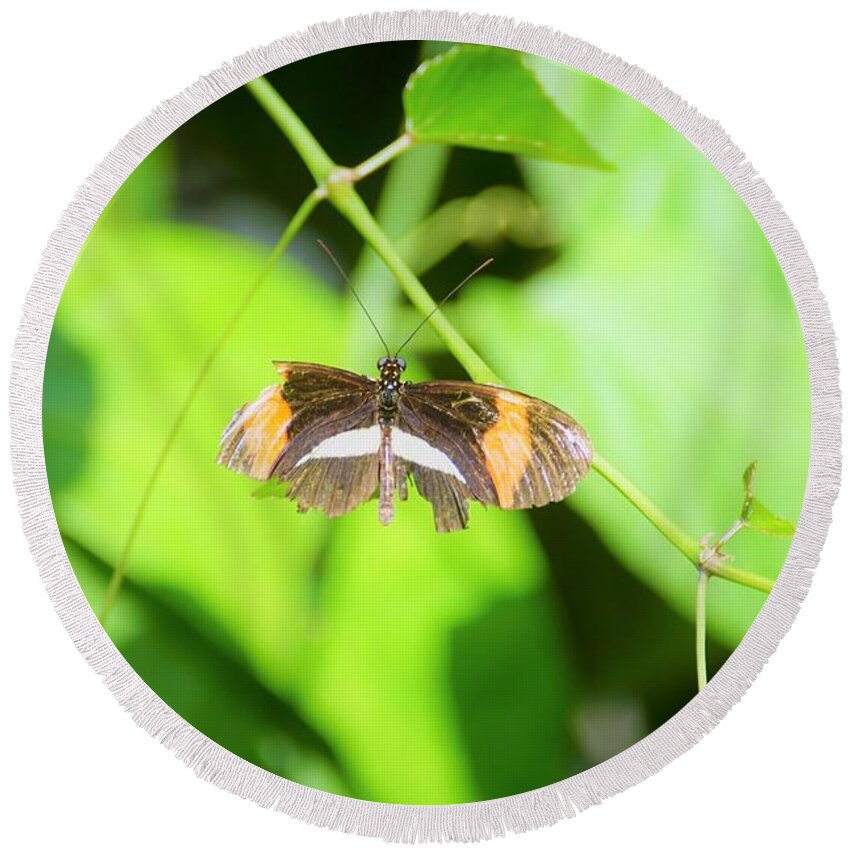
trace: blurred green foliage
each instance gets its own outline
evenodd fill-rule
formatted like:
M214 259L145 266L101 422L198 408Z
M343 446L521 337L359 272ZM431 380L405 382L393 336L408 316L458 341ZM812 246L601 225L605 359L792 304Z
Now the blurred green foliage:
M296 513L290 502L250 498L257 485L214 465L218 439L233 410L276 379L271 359L307 360L370 372L381 346L313 243L320 234L351 267L360 243L333 212L322 208L265 283L212 368L176 441L151 500L107 631L130 663L173 708L211 738L270 771L325 790L388 802L427 804L473 801L522 792L574 774L632 744L676 712L694 693L692 614L695 571L614 489L592 475L566 505L519 513L473 508L469 531L437 537L428 505L414 495L387 530L379 526L372 502L338 520ZM617 168L609 173L496 152L432 146L411 151L362 187L384 227L411 255L437 298L492 250L497 274L480 278L445 310L509 385L556 403L582 421L598 448L694 536L725 530L740 512L742 472L754 458L760 461L759 497L785 517L797 518L806 482L809 414L806 360L796 313L776 258L743 203L707 160L655 115L598 80L543 60L495 51L505 76L462 75L465 90L538 92L524 102L523 130L562 121L551 143L584 147ZM298 203L311 187L302 164L251 98L239 90L205 110L148 157L116 195L79 256L57 312L43 385L45 457L57 518L82 587L96 609L166 435L204 357ZM339 50L283 68L269 76L337 160L354 164L393 139L403 125L402 90L422 46L406 42ZM709 594L710 669L716 669L753 621L764 596L718 580ZM403 338L417 319L384 268L365 252L354 268L355 283L391 342ZM790 541L743 531L727 547L743 567L773 578L783 562ZM409 351L412 379L462 374L427 328ZM524 211L540 219L527 238L513 218ZM458 95L436 80L431 103Z

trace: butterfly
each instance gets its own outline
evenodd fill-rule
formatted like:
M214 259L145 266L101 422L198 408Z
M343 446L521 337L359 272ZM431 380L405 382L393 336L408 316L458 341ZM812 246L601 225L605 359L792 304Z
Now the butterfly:
M468 527L468 500L511 510L543 505L569 496L589 470L593 451L587 434L572 417L542 400L494 385L460 381L403 382L405 359L398 356L378 360L378 380L338 368L309 363L274 362L281 382L264 390L257 400L239 408L222 436L218 462L235 471L262 481L275 477L288 484L287 496L303 511L318 507L329 517L342 516L378 493L378 516L383 525L393 520L395 495L403 502L408 496L408 479L412 479L419 494L432 504L437 532L448 532Z
M239 408L222 435L217 462L251 478L265 481L277 479L287 485L286 495L301 511L317 508L330 517L342 516L377 494L379 522L387 526L394 516L396 493L402 502L408 498L408 482L412 480L419 494L432 504L437 532L447 532L467 528L469 500L510 510L544 505L568 497L588 472L594 451L587 433L572 417L542 400L496 385L444 380L413 382L402 380L407 364L400 352L436 310L489 261L458 284L417 327L393 355L353 287L353 293L389 353L377 361L378 379L337 368L303 362L274 362L281 382L265 389L256 400ZM321 243L346 280L346 276L329 250Z

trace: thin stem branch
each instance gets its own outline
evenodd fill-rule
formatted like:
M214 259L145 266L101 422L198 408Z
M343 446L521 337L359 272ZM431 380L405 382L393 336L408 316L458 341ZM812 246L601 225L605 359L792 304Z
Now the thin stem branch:
M766 593L770 593L774 586L774 581L770 579L730 565L727 563L711 566L709 570L711 574L729 581Z
M414 145L414 137L409 133L405 133L391 143L361 163L350 170L352 182L358 182L386 165L403 152Z
M321 198L319 191L313 191L301 204L291 219L277 243L266 259L257 276L246 291L204 359L183 403L176 416L161 448L138 505L122 550L115 567L105 594L99 617L101 624L105 623L124 581L129 558L138 533L141 527L148 504L169 454L195 398L218 354L267 276L306 221Z
M726 543L742 529L746 526L740 518L735 520L735 521L730 527L716 542L712 547L714 550L719 552Z
M327 198L371 246L393 273L408 298L423 315L432 311L436 304L420 281L403 260L392 242L377 222L352 185L351 170L337 167L280 95L266 80L260 78L249 85L258 101L302 156L317 182L317 191ZM595 454L593 468L623 495L698 569L701 565L701 545L668 517L624 475L600 455ZM429 318L429 323L473 380L480 383L500 384L498 377L441 312L437 311ZM768 593L774 584L770 580L727 565L711 567L711 574ZM385 154L382 161L390 161Z
M707 682L706 633L706 612L707 590L710 574L706 569L700 569L698 574L697 583L695 619L696 651L696 659L698 690L702 690Z

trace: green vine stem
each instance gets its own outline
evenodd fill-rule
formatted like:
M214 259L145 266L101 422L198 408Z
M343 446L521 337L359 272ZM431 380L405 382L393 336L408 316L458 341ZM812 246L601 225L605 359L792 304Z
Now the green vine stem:
M773 588L774 583L771 579L754 574L748 571L731 566L727 563L723 563L707 568L707 570L710 574L741 585L766 593L770 593Z
M436 304L422 284L400 256L392 241L380 226L353 187L353 174L359 170L336 166L300 119L279 94L265 79L260 78L247 85L251 92L303 158L307 167L317 181L317 190L333 204L381 258L393 274L407 297L422 314L428 314ZM661 511L644 493L600 454L595 453L593 468L631 502L634 507L699 570L763 592L769 592L774 585L771 580L725 564L702 563L701 545ZM501 384L499 378L441 312L437 311L429 320L432 327L473 380L480 383ZM404 144L392 143L380 153L382 166L415 143L412 139Z
M99 615L100 623L104 625L120 591L126 574L127 564L148 505L167 458L193 402L217 356L263 282L295 236L299 232L322 197L322 193L317 189L307 196L295 213L255 278L246 291L204 359L182 405L177 414L162 446L137 507L125 542L109 582Z
M710 574L706 569L700 569L698 574L697 583L695 618L696 652L696 659L698 690L702 690L707 682L706 633L706 614L707 590Z

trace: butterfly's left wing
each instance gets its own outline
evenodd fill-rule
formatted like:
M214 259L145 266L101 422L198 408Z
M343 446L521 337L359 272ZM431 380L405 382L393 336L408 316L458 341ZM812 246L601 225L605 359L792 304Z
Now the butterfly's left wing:
M379 435L376 381L347 371L316 364L275 363L282 382L265 390L258 399L238 409L222 435L218 463L252 478L266 480L275 477L288 484L286 496L297 502L300 511L318 507L329 516L341 516L372 496L378 484L378 454Z
M539 506L567 497L589 470L593 449L585 430L569 415L542 400L496 386L457 381L434 381L405 385L399 404L398 429L411 436L410 449L396 452L408 463L419 492L433 504L438 531L450 531L467 526L467 499L511 509Z

